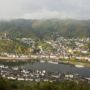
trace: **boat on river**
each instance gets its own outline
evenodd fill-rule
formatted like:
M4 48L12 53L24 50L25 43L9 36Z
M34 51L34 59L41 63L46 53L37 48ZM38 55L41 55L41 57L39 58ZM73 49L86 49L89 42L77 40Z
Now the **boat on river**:
M75 67L80 68L84 68L84 66L82 65L75 65Z
M48 61L48 63L56 64L60 64L58 62L52 61Z
M44 60L40 60L41 63L45 63L45 61Z

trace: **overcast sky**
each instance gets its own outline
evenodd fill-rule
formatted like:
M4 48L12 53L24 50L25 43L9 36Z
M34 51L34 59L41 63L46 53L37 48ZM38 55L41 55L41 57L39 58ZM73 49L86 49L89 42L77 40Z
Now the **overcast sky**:
M1 21L3 19L8 19L6 20L11 19L19 18L30 19L49 19L53 18L68 19L68 18L75 19L90 19L90 0L0 0L0 17Z

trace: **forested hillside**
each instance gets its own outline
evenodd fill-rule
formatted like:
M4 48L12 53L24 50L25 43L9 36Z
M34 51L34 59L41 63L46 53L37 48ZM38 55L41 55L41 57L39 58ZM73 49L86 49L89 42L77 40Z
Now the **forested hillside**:
M0 21L0 34L4 33L5 31L9 36L10 37L14 38L19 37L28 37L39 38L43 38L41 39L45 38L49 39L51 38L55 38L59 36L70 37L90 37L90 21L88 20L83 21L85 20L59 20L55 19L47 20L32 20L16 19L18 20L4 21Z
M73 81L70 81L66 80L68 81L56 82L51 82L53 83L47 82L34 82L24 81L20 81L8 80L1 77L0 78L0 90L90 90L90 83L88 83L84 81L75 81L77 82Z

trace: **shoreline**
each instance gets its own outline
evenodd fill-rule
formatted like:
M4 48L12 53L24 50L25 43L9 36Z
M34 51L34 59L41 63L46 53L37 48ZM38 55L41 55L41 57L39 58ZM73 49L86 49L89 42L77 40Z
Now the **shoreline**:
M24 58L19 57L21 58L15 57L1 57L0 55L0 60L3 60L1 59L6 60L30 60L32 58L25 58L23 57Z
M25 61L29 61L32 60L30 61L34 60L38 61L37 60L41 62L42 61L49 62L47 61L51 61L54 65L54 61L56 63L57 61L57 64L63 63L64 64L70 64L75 66L80 65L83 67L89 67L90 69L90 63L85 62L87 63L83 62L73 61L67 61L63 59L63 61L59 59L60 60L55 59L57 60L53 59L51 59L47 58L49 59L45 58L45 60L41 60L44 58L40 59L42 58L37 58L23 57L4 57L0 56L0 62L1 60L6 61L15 61L13 62L17 61L21 61L21 62ZM45 62L43 62L43 63L44 63Z

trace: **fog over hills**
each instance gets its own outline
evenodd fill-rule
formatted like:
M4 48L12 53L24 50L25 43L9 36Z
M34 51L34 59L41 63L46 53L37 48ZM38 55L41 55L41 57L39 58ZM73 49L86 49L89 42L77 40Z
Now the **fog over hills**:
M40 38L44 39L43 38L47 39L45 38L49 39L58 37L59 36L68 37L72 38L70 37L90 37L90 20L75 20L69 19L65 20L55 19L39 20L23 19L14 19L16 20L4 21L0 21L0 34L5 33L7 33L9 36L10 37L14 38L19 37L27 37Z

